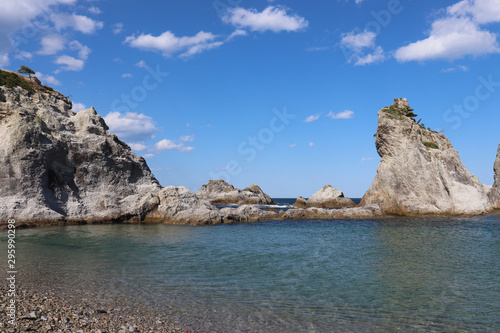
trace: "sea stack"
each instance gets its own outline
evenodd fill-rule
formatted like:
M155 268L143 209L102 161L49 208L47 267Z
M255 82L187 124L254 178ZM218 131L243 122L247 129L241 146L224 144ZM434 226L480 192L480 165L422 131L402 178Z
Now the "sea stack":
M129 147L110 132L102 117L98 115L94 108L89 108L78 113L71 111L72 105L68 98L50 88L41 86L35 78L28 79L9 71L1 71L2 77L9 76L11 85L0 85L0 172L0 220L12 219L29 221L37 224L50 223L65 223L69 221L92 221L141 220L151 207L150 201L161 188L144 159L134 154Z
M303 197L299 197L293 205L294 207L303 208L311 207L326 208L352 207L357 205L350 199L344 196L344 193L330 185L325 185L315 193L307 200Z
M378 113L379 120L376 136L376 150L381 157L381 161L377 169L377 174L362 200L361 205L378 204L385 214L414 215L436 215L440 214L453 215L471 215L484 213L491 209L487 194L487 187L481 184L477 177L470 173L460 160L459 155L445 135L426 128L420 123L415 120L416 116L405 98L396 98L391 106L382 108ZM496 167L500 169L500 161Z
M201 187L196 194L200 199L204 199L209 201L213 204L217 204L221 205L226 204L236 204L240 205L247 204L275 204L272 200L270 196L263 192L259 186L254 184L242 190L236 188L232 185L221 179L217 180L209 180L209 182Z

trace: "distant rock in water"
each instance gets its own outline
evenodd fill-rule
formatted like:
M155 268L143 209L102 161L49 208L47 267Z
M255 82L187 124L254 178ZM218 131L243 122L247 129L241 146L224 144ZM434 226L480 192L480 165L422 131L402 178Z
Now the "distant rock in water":
M275 204L269 195L265 194L258 185L252 185L242 190L238 189L221 179L217 180L209 180L208 184L204 184L196 194L197 197L210 201L213 204L236 204L240 205L247 204Z
M41 86L36 78L26 79L12 72L0 71L2 78L9 76L9 81L0 86L0 177L0 219L4 221L9 218L34 221L88 221L141 220L152 207L150 201L152 195L162 189L148 167L145 160L132 152L129 146L118 139L116 135L110 133L102 117L98 115L94 107L76 113L71 110L72 104L66 97L50 88Z
M378 113L379 118L376 136L376 148L382 159L377 169L377 174L371 186L365 194L361 202L361 206L375 204L379 205L385 214L416 215L438 214L455 215L484 213L491 209L487 194L487 187L481 184L477 177L470 173L462 163L458 153L453 147L445 135L439 133L426 128L415 120L416 115L410 107L406 99L395 99L393 104L389 107L382 108ZM500 169L500 163L497 159L496 169ZM493 193L489 197L496 197Z
M343 192L337 189L330 185L324 185L323 188L318 191L314 194L307 200L302 197L297 198L296 202L292 205L295 207L302 208L312 207L325 208L352 207L357 205L350 199L344 196Z

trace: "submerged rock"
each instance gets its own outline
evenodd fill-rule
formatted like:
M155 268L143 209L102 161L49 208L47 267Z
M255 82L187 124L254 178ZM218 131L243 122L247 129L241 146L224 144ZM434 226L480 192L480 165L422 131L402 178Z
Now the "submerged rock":
M209 201L213 204L236 204L240 205L247 204L275 204L269 195L265 194L258 185L252 185L242 190L238 189L221 179L217 180L209 180L208 184L204 184L196 194L200 199L204 199Z
M318 191L314 194L307 200L300 196L293 205L294 206L300 208L314 207L323 208L351 207L356 206L356 204L350 199L344 196L343 192L337 189L330 185L324 185L323 188Z
M147 196L162 189L143 158L135 155L128 146L109 131L102 117L98 115L93 107L76 113L71 111L72 103L60 93L46 88L34 86L36 80L32 79L28 82L37 89L28 90L18 86L11 88L0 86L0 172L0 220L5 221L11 217L17 220L44 221L93 221L142 220L150 207Z
M376 148L382 159L377 169L377 174L371 186L365 194L360 205L379 205L385 214L416 215L437 214L458 215L465 214L469 215L486 213L491 208L488 201L486 187L480 183L477 177L470 173L462 163L458 153L453 147L445 135L439 133L426 128L414 120L415 116L406 99L395 99L394 104L389 107L382 108L378 113L379 118L376 136Z

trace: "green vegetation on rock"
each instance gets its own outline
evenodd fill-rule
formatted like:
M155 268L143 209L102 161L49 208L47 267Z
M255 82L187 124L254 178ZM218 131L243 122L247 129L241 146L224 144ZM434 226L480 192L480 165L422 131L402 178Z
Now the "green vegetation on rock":
M396 107L392 105L384 109L384 111L392 115L398 116L400 120L404 117L414 118L418 115L414 113L413 114L413 109L408 106L406 107Z
M32 86L25 80L23 78L12 72L8 72L6 71L0 70L0 84L9 88L13 88L17 86L29 91L33 91L34 90Z
M430 142L423 142L424 145L429 148L435 149L439 149L438 145L434 143Z

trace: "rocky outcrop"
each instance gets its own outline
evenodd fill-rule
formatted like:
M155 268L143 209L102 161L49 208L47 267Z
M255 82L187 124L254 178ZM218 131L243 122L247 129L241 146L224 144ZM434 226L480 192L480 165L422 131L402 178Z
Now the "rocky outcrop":
M500 144L497 151L496 159L494 165L494 183L488 193L488 196L492 209L500 209Z
M11 87L0 86L0 176L0 220L5 221L10 218L33 221L93 221L142 220L151 208L150 196L158 192L161 188L142 157L136 156L129 147L109 131L103 119L99 116L93 107L76 113L71 111L72 103L61 94L46 87L37 87L37 81L33 78L28 81L32 88L28 90L18 86Z
M394 103L389 107L382 108L378 113L379 118L376 136L376 148L382 159L377 169L377 174L371 186L365 194L360 205L379 205L385 214L416 215L438 214L455 215L464 215L482 214L491 209L488 200L486 187L481 184L477 177L471 174L462 163L458 153L444 135L426 128L415 120L416 115L410 107L406 99L395 99Z
M223 220L223 214L214 206L207 201L200 199L190 190L183 186L178 187L172 186L167 186L156 194L151 196L151 209L146 218L148 222L156 221L164 223L177 224L194 224L198 225L211 224L220 224Z
M238 189L221 179L217 180L209 180L208 184L204 184L196 194L201 199L207 200L214 204L222 205L223 204L236 204L240 205L247 204L275 204L269 195L265 194L258 185L252 185L242 190Z
M362 207L341 208L337 209L315 208L306 208L308 209L299 208L291 209L284 212L280 212L280 217L283 219L295 219L293 220L302 219L367 219L381 217L385 215L378 205L367 205Z
M337 189L330 185L324 185L323 188L318 191L314 194L308 199L301 197L297 198L296 202L292 205L295 207L302 208L312 207L325 208L352 207L357 205L350 199L344 196L343 192Z

